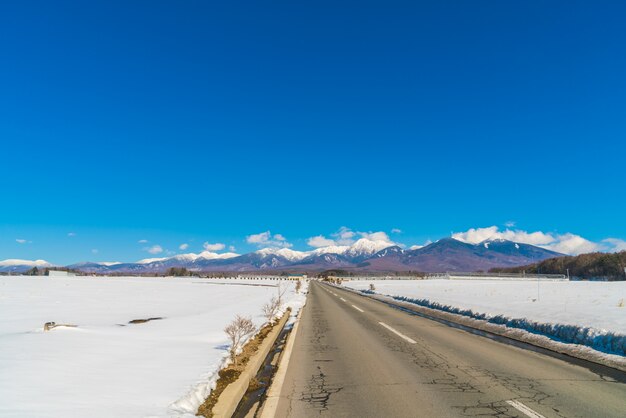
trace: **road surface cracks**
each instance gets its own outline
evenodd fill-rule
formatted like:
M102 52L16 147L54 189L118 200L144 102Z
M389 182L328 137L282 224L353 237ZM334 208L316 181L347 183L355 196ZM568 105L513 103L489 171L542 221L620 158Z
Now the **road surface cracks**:
M510 374L492 372L477 366L462 366L450 361L442 354L430 350L422 339L417 338L417 344L410 345L396 339L386 338L385 339L391 350L410 356L413 363L421 369L426 370L428 375L438 376L422 383L426 386L430 386L432 391L453 393L476 394L483 394L491 392L487 389L499 386L504 388L513 395L504 399L488 402L477 399L475 404L469 404L453 406L464 416L473 416L516 417L520 415L505 402L511 399L542 405L551 409L557 417L565 417L552 404L552 397L542 390L540 382Z
M328 404L330 400L330 396L341 391L343 387L336 385L328 384L326 381L327 376L323 372L320 366L317 366L318 372L311 377L306 388L306 391L302 393L300 400L309 404L310 407L317 410L322 411L328 410Z
M328 377L324 372L321 365L316 365L317 370L310 378L298 397L296 387L292 387L292 393L290 400L297 399L308 404L309 408L322 412L328 410L328 408L331 396L341 391L344 387L334 384L328 382ZM325 338L329 328L328 321L324 319L323 311L319 309L313 309L311 312L313 326L308 348L315 358L329 351L336 350L337 347L327 344ZM332 363L332 360L324 359L317 359L316 362L328 363Z
M382 416L375 414L387 409L399 416L406 416L402 409L406 398L406 405L423 406L431 415L477 417L523 417L523 413L511 405L509 401L516 401L551 418L574 417L589 412L583 403L579 409L562 402L577 391L576 382L613 382L611 378L586 376L563 378L549 370L544 374L532 373L533 364L526 373L523 361L514 356L515 367L509 367L499 359L485 361L477 346L462 347L463 337L459 334L458 342L443 331L423 332L402 319L393 316L378 318L382 313L373 308L360 315L347 308L357 322L370 333L365 333L361 346L353 342L360 337L358 332L350 336L342 326L354 326L351 322L342 323L342 315L331 307L316 308L315 294L307 307L299 348L307 360L306 368L301 368L292 382L282 416L349 416L352 406L364 416ZM372 321L377 321L381 320L399 329L414 329L408 334L417 342L411 345ZM369 361L366 374L354 369L360 364L344 352L348 348L355 349L355 358ZM371 351L380 354L380 358L371 356L362 345L368 342L374 344ZM379 370L384 378L381 382L373 381L370 374ZM384 396L396 396L399 390L405 395L390 403ZM557 386L553 381L572 381L572 386ZM378 386L382 397L377 398ZM389 390L391 385L399 387ZM394 359L386 364L387 358Z
M545 406L553 411L556 417L564 417L552 404L551 396L541 389L541 382L511 374L493 372L478 366L460 365L450 360L443 354L433 351L422 338L416 337L416 344L409 344L385 333L381 330L379 334L390 350L409 356L411 361L420 369L426 372L422 374L433 378L421 383L427 391L466 394L465 400L471 402L453 406L462 416L477 417L518 417L520 413L505 402L512 399ZM342 387L327 384L326 377L318 366L319 375L313 375L301 399L322 410L327 409L328 401L331 395L340 391ZM313 310L314 324L310 349L319 354L329 350L335 350L338 348L326 344L323 340L329 327L322 310ZM492 401L481 400L479 396L472 400L472 394L483 395L494 392L490 389L497 387L505 388L505 392L511 395Z

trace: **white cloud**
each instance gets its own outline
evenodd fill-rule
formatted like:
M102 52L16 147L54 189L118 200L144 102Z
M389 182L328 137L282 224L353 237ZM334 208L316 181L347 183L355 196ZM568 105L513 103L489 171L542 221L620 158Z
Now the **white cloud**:
M507 229L501 232L497 226L490 226L492 227L480 228L470 228L468 231L452 234L452 238L465 242L474 244L479 243L488 239L505 239L517 242L527 243L533 245L544 245L552 243L555 241L555 236L541 232L534 232L530 233L525 231Z
M149 243L148 242L148 240L144 239L142 239L138 241L138 243L143 244Z
M92 249L91 252L93 254L98 254L99 250L97 249Z
M343 226L336 232L330 235L335 238L335 243L338 245L350 245L354 242L354 238L356 234L349 228Z
M229 251L234 252L236 251L236 247L234 245L230 245L229 247Z
M208 242L206 242L203 244L203 248L208 251L213 251L211 252L223 250L225 247L226 246L222 243L216 243L212 244Z
M566 234L556 236L556 240L554 243L547 245L543 245L542 247L561 253L571 255L575 255L593 252L601 251L605 248L600 244L595 243L575 234L568 233Z
M391 233L398 234L402 233L402 230L397 228L393 228L391 231Z
M311 237L307 240L307 244L312 247L319 248L333 245L344 246L352 245L357 239L363 238L374 241L383 241L388 243L391 245L402 245L393 242L385 232L381 231L374 232L370 231L371 232L354 231L347 227L343 226L330 236L334 238L327 238L326 236L322 235Z
M187 250L189 246L189 244L188 243L184 243L179 246L180 251L181 250Z
M358 232L359 235L363 238L365 238L374 241L383 241L391 243L393 243L393 242L386 233L382 231L377 231L379 232Z
M335 241L331 239L326 238L322 235L318 235L310 238L307 240L307 244L312 247L316 248L325 247L333 245L335 245Z
M72 237L76 236L76 233L74 232L68 232L67 235L68 237Z
M257 234L253 234L246 237L246 241L251 244L260 244L266 242L270 239L270 235L271 235L269 231L268 231L261 233Z
M515 221L509 221L505 223L505 225L507 228L511 228L515 227L516 223Z
M287 241L283 235L279 234L272 235L270 231L266 231L258 234L253 234L246 237L246 243L257 245L259 247L268 247L289 248L293 245Z
M164 251L162 247L159 245L154 245L150 247L145 249L145 250L151 254L158 254L163 252Z
M475 244L490 239L504 239L516 242L529 244L565 254L574 255L597 251L601 251L606 248L601 244L590 241L578 235L570 233L561 234L547 233L541 231L531 232L507 229L501 231L497 226L482 228L471 228L465 232L453 233L451 237L464 242Z
M432 242L431 240L427 240L423 245L417 245L417 244L410 247L409 246L409 250L414 250L419 249L431 244Z
M16 239L15 241L20 244L23 244L28 243L28 240L24 239Z
M601 241L604 243L609 244L607 245L611 248L607 249L611 252L615 252L626 251L626 241L621 239L615 238L608 238Z

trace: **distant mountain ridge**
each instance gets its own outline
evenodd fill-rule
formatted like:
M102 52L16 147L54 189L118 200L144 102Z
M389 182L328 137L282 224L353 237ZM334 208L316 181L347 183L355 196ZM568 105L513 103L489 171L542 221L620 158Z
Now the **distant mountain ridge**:
M418 249L405 249L386 241L375 241L363 238L348 246L331 246L308 251L298 251L285 248L266 248L242 255L231 253L215 253L207 251L197 254L181 254L169 257L146 259L131 263L106 263L86 262L69 265L68 268L88 273L107 274L139 274L162 273L173 267L202 272L316 272L333 269L338 269L366 273L407 272L484 271L494 268L504 268L532 264L551 258L562 256L562 254L531 245L504 240L489 240L476 244L467 243L451 238L444 238ZM0 272L23 272L35 266L42 267L49 267L53 265L42 260L33 261L23 260L7 260L0 263Z
M451 238L445 238L415 250L402 250L397 247L393 247L382 250L387 254L383 256L371 258L362 269L370 271L405 271L410 269L425 272L465 271L473 271L486 270L497 267L525 265L525 261L530 259L539 261L560 256L561 254L532 245L503 240L489 240L476 244L467 243Z
M26 271L31 269L35 267L40 268L52 267L54 265L44 260L33 260L11 259L0 261L0 272L9 273L14 272L18 273Z

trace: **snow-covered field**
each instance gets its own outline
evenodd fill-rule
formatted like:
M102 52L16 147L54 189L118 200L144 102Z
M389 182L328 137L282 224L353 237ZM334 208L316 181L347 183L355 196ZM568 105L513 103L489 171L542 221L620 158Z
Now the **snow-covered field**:
M446 310L457 308L463 310L470 310L472 314L483 314L492 318L499 315L512 319L519 318L544 324L573 325L571 332L580 332L579 328L591 327L590 336L611 333L626 335L626 282L545 281L547 282L527 281L474 280L443 280L356 280L344 282L344 286L359 290L368 290L370 283L374 284L376 293L392 296L402 296L407 298L439 304L438 308Z
M256 280L171 278L96 278L78 277L58 278L24 277L0 277L0 417L138 417L193 416L198 405L207 396L219 370L227 360L227 340L222 329L238 314L250 316L258 326L264 323L260 308L277 292L277 281ZM285 281L285 301L296 313L304 302L305 294L295 294L295 283ZM42 330L44 323L49 321L79 325L75 328L56 328L48 332ZM132 319L164 318L140 324L128 324Z

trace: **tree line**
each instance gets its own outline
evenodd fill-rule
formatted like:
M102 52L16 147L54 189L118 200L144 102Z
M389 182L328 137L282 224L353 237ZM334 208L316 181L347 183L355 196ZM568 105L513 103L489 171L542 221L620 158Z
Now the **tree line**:
M618 253L593 253L583 254L576 256L567 256L548 259L538 263L519 267L499 268L493 268L489 272L516 273L520 273L525 272L529 274L565 274L569 271L571 277L589 280L590 279L600 279L612 281L626 280L626 250Z

